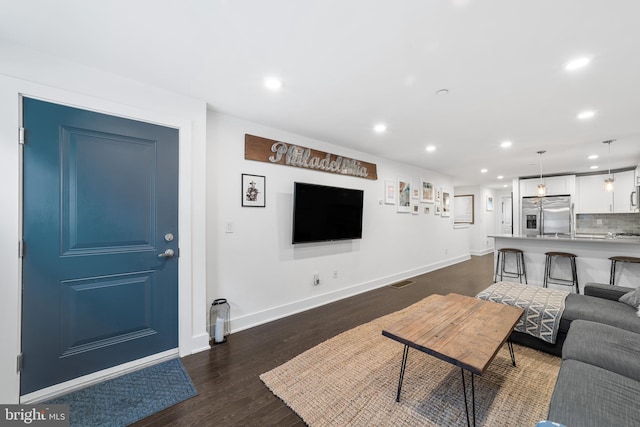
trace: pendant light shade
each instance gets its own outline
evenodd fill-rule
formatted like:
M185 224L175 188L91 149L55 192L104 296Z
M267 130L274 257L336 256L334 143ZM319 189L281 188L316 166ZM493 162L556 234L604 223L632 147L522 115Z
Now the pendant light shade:
M540 182L537 187L537 194L540 198L541 197L545 196L546 192L546 187L544 184L542 174L542 156L546 151L542 150L537 152L538 155L539 153L540 159Z
M612 175L611 176L610 159L610 151L611 143L616 140L607 140L602 142L608 145L608 171L609 171L607 179L605 179L604 184L605 191L606 191L610 192L614 190L614 181L615 181Z

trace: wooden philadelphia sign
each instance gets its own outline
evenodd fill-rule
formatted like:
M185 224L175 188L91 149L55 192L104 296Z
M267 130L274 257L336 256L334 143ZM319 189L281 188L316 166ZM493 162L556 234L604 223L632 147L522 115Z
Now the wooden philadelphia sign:
M252 135L245 134L245 159L316 170L324 172L377 180L376 164L369 163L324 152Z

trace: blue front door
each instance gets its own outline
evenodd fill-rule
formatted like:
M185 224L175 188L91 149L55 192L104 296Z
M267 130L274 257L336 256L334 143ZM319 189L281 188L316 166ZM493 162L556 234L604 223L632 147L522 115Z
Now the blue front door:
M21 395L84 375L177 347L178 314L178 131L174 129L31 99L23 98L23 124L25 131L23 182L23 223L24 235L22 333L23 370L21 376Z

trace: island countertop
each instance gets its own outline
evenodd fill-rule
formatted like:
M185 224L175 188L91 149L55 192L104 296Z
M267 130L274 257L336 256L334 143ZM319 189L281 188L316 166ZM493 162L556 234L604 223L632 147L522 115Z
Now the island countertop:
M501 234L499 235L490 235L487 237L508 239L527 240L552 241L575 242L583 243L584 242L625 244L640 245L640 237L621 236L609 237L605 235L595 234L576 234L575 236L565 235L531 236L519 234Z
M608 238L602 235L583 235L571 236L567 235L549 236L535 236L503 234L487 236L494 238L496 251L502 248L514 248L521 249L524 254L528 284L542 285L545 271L545 253L549 251L574 253L577 257L576 261L579 286L581 291L587 282L609 283L611 264L609 258L615 256L640 257L640 237L626 237ZM640 287L640 264L624 263L618 263L616 267L616 285L631 287ZM567 260L561 259L554 263L553 277L570 277L570 272ZM515 271L515 262L513 257L507 257L507 270ZM569 286L553 286L554 289L570 290ZM518 280L504 277L504 281L511 281Z

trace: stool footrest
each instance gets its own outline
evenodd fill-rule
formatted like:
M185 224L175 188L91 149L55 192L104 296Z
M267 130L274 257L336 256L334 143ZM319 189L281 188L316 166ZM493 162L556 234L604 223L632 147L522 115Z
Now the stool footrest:
M543 287L547 288L549 284L554 284L566 286L575 286L576 292L578 294L580 293L577 275L576 258L578 257L574 254L565 252L546 252L545 265L545 269ZM571 270L571 278L567 279L552 277L551 270L552 261L554 257L563 258L568 258Z
M522 282L522 277L527 285L526 269L524 259L524 254L522 250L514 248L501 248L497 250L496 265L494 277L494 282L498 282L498 276L500 277L500 281L502 281L504 275L508 278L518 278L521 284ZM505 266L506 254L509 253L514 254L516 263L516 271L508 271Z

